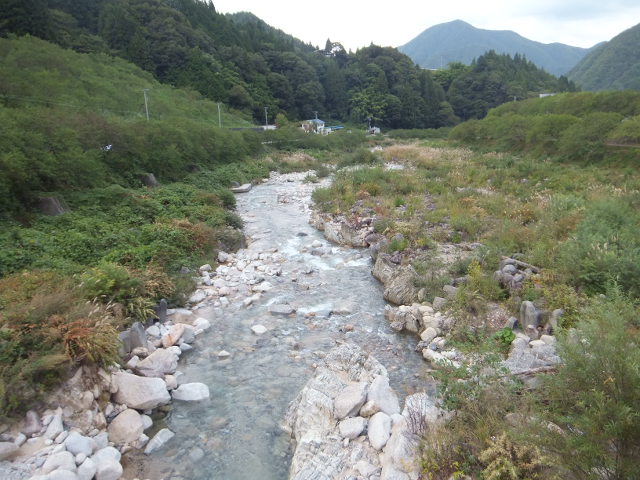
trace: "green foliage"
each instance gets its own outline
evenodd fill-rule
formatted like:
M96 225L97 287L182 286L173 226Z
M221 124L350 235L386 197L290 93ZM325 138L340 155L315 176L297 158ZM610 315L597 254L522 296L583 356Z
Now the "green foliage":
M490 109L517 98L521 99L526 98L545 92L559 92L564 88L575 91L575 85L568 83L564 84L555 77L534 65L524 57L517 54L513 57L506 54L499 55L494 51L489 51L473 62L469 70L455 77L447 91L449 101L456 115L464 120L484 117Z
M468 121L457 126L450 132L450 138L474 145L516 152L527 152L537 157L552 156L574 161L589 162L620 158L633 158L633 151L618 147L634 146L639 131L633 118L625 118L630 115L637 116L640 111L640 95L636 92L579 93L560 94L556 96L508 103L492 110L486 118L480 121Z
M577 477L588 479L605 478L629 480L637 477L640 448L640 356L638 310L637 305L618 291L611 289L605 298L594 298L583 312L576 329L561 339L560 352L563 362L556 374L545 378L543 390L544 401L540 406L546 421L554 422L561 429L544 429L543 438L545 447L556 455L560 465Z
M73 362L87 361L103 365L117 360L118 337L115 327L122 319L110 307L85 301L69 279L54 273L38 271L13 275L0 280L0 388L0 416L27 408L50 388L55 385Z
M635 297L640 295L640 245L637 233L637 226L640 221L640 213L626 197L601 198L592 203L570 239L562 245L561 256L564 268L569 272L571 280L576 286L582 288L589 294L604 293L611 282L617 282L623 290Z
M500 350L501 350L507 354L513 340L516 338L515 334L511 328L505 327L495 333L492 337L499 345Z

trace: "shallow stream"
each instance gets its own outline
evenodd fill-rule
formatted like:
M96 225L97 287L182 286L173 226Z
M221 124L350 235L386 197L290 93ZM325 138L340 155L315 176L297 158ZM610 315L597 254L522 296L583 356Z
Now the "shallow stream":
M213 306L195 311L197 315L211 320L212 328L198 337L195 350L184 355L179 368L184 374L182 382L204 382L210 387L211 400L196 404L174 402L165 423L176 435L166 447L151 456L146 477L157 479L283 480L287 478L291 451L290 438L280 427L289 403L312 375L323 354L340 342L355 342L374 355L389 371L391 382L401 398L423 386L419 377L424 368L422 357L413 351L417 337L401 335L391 330L383 317L384 302L380 285L371 275L371 261L367 251L329 245L319 232L308 224L310 186L302 182L304 174L277 175L249 192L237 195L237 209L244 221L248 245L244 253L249 257L276 249L283 257L281 275L267 278L274 287L248 308L240 301L232 301L227 307ZM292 315L275 315L269 312L269 305L288 304L297 310ZM252 332L251 325L262 324L269 330L260 337ZM221 360L217 354L223 349L231 355Z

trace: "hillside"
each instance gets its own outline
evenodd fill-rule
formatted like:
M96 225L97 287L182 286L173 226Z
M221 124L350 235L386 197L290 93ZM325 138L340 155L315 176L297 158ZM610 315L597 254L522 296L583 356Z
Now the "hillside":
M597 47L581 60L569 73L569 77L584 89L593 91L606 90L640 89L640 23L615 37L610 41Z
M394 50L370 46L352 54L329 45L329 50L320 50L268 25L250 13L219 15L211 1L187 0L95 0L88 2L73 0L33 1L28 10L17 0L9 0L16 8L0 9L0 36L29 34L82 53L106 53L130 61L163 83L194 90L211 100L224 103L253 117L253 121L262 124L267 106L269 123L280 113L292 120L311 118L317 111L320 118L366 124L369 117L382 127L401 128L439 127L451 122L443 91L432 80L429 72L420 69L406 56Z
M440 68L452 62L461 62L465 64L470 64L472 60L491 50L502 53L523 55L538 66L555 75L564 75L587 54L589 49L574 47L559 43L545 44L527 39L512 31L499 31L480 29L460 20L441 24L430 27L405 45L398 47L400 51L406 54L422 67L432 69Z

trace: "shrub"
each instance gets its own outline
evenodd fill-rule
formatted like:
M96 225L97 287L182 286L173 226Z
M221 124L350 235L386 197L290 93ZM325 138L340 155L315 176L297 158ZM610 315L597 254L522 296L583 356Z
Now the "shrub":
M486 465L482 472L483 476L482 478L486 480L518 480L523 479L532 480L546 478L542 475L545 468L545 459L538 448L532 445L514 443L503 431L480 455L479 460Z
M640 467L640 346L638 306L617 290L611 289L605 298L594 298L582 312L580 321L575 331L560 338L559 352L564 361L555 375L544 378L540 408L544 422L540 430L545 447L557 456L558 463L578 478L631 480L636 478ZM547 421L555 423L561 429L549 429L545 427Z
M640 296L640 238L637 234L637 226L640 222L640 213L626 197L613 197L598 200L592 203L570 239L562 245L560 252L562 265L570 275L571 281L575 286L583 288L587 294L604 293L612 281L617 282L623 290L634 296Z

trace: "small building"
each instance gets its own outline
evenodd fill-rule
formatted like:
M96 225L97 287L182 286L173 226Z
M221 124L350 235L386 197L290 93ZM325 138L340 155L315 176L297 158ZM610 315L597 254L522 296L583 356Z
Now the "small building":
M317 119L306 120L302 122L301 127L306 133L312 132L316 133L323 134L325 130L325 123L323 120Z

